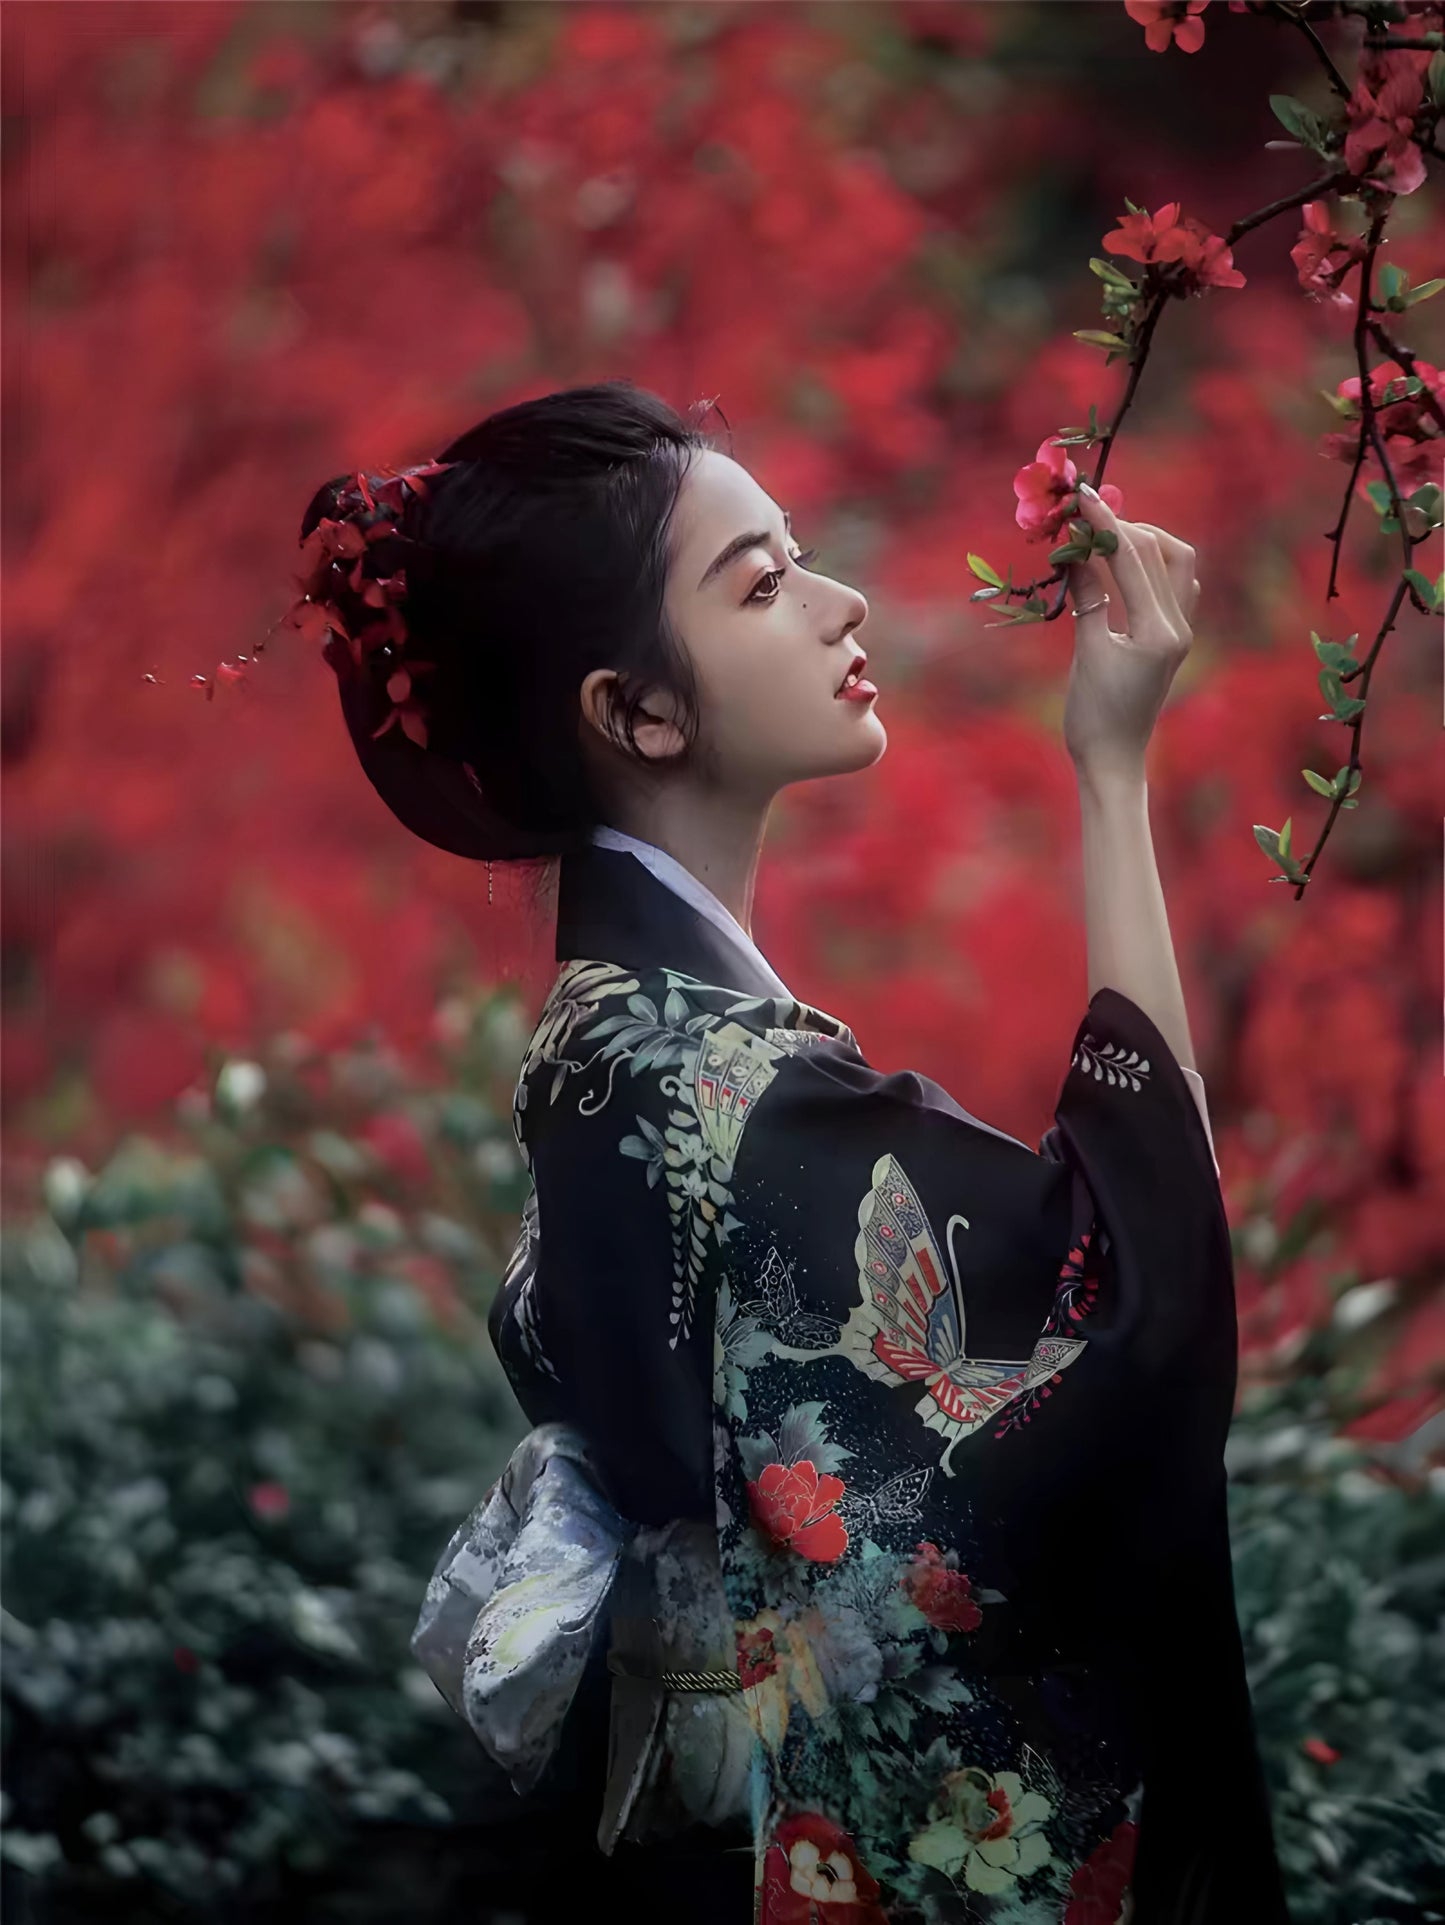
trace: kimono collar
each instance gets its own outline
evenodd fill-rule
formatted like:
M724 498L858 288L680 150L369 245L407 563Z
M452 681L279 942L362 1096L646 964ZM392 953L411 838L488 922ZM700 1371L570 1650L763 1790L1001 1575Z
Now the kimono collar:
M566 852L561 859L558 889L556 960L605 960L628 968L665 967L709 984L738 990L742 995L794 998L748 936L715 895L663 850L615 830L602 828L587 847Z

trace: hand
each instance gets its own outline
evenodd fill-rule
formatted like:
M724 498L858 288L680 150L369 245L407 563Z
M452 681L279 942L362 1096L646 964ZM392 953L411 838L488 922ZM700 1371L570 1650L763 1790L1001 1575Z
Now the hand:
M1081 773L1142 772L1146 748L1168 689L1192 642L1191 622L1200 591L1193 547L1151 524L1120 520L1102 499L1080 495L1079 516L1095 529L1115 532L1119 547L1109 559L1112 581L1101 558L1066 565L1072 603L1091 611L1074 619L1075 647L1065 705L1063 729L1066 748ZM1121 622L1122 632L1111 631L1110 615Z

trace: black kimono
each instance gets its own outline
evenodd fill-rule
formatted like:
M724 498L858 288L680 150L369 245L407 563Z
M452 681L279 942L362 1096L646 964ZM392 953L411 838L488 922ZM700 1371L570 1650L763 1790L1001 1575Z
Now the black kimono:
M754 1919L770 1925L1056 1925L1270 1925L1286 1920L1233 1599L1223 1454L1237 1376L1230 1240L1210 1140L1179 1064L1145 1012L1111 988L1095 993L1078 1027L1052 1125L1036 1152L971 1117L929 1078L870 1069L844 1024L761 981L709 923L627 853L596 847L562 861L555 981L519 1074L514 1121L534 1185L517 1251L492 1315L492 1336L529 1421L573 1442L624 1528L608 1605L611 1744L595 1793L602 1843L698 1835L751 1850Z

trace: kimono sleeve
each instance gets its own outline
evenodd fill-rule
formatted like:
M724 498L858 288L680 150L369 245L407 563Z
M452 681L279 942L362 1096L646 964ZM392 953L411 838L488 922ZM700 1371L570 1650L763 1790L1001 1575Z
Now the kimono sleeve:
M939 1893L926 1874L981 1893L1069 1896L1069 1882L1133 1829L1142 1796L1140 1875L1163 1918L1184 1898L1179 1876L1224 1890L1228 1839L1198 1836L1182 1873L1176 1848L1199 1784L1189 1746L1247 1798L1250 1846L1267 1881L1272 1854L1232 1601L1222 1454L1234 1403L1236 1341L1231 1246L1209 1135L1191 1085L1156 1025L1130 998L1102 988L1079 1023L1042 1155L980 1126L929 1078L875 1071L848 1040L826 1039L783 1065L758 1103L735 1161L732 1235L717 1296L716 1463L723 1570L776 1811L805 1812L823 1840L905 1899ZM962 1785L1024 1813L1006 1865L969 1844ZM792 1820L773 1821L766 1868Z

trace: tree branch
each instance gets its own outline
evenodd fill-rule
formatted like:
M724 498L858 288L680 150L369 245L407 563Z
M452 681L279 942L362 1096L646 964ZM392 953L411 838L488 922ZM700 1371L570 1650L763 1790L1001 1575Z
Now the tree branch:
M1388 357L1398 362L1411 377L1415 374L1416 356L1413 351L1394 341L1379 322L1371 319L1368 325L1378 345ZM1445 431L1445 407L1428 386L1424 386L1418 399L1421 406L1432 416Z
M1345 99L1350 99L1352 90L1334 64L1311 24L1300 14L1281 6L1270 10L1304 33L1311 43L1326 71L1332 88Z
M1302 205L1331 190L1339 182L1350 177L1345 170L1334 170L1329 174L1243 218L1232 225L1225 237L1226 243L1232 247L1242 236L1280 214Z

